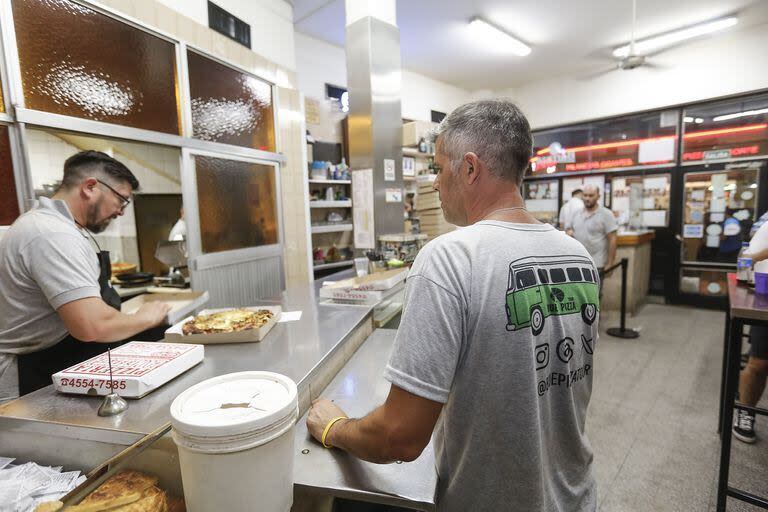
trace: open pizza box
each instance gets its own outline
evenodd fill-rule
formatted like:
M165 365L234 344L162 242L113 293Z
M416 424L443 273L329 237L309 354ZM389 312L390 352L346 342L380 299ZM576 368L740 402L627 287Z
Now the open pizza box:
M144 304L150 302L162 301L171 305L171 309L167 315L166 322L169 325L173 325L207 303L209 299L209 293L206 291L177 291L170 293L149 293L140 295L130 299L122 304L121 311L126 314L133 314Z
M250 329L234 332L226 332L183 335L183 327L188 321L193 320L196 316L189 316L174 325L165 332L165 340L169 342L180 343L209 344L239 343L258 342L264 339L269 332L279 320L282 312L282 307L275 305L266 305L262 306L257 306L240 308L254 311L263 310L268 310L272 312L273 316L269 319L267 323L256 329ZM221 308L219 309L207 309L200 312L199 315L206 315L230 310L238 308Z

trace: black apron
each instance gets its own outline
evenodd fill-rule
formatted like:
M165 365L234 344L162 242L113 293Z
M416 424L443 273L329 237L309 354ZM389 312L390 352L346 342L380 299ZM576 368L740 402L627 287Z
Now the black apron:
M115 348L126 342L105 343L91 342L83 342L69 335L55 345L37 352L17 356L19 383L19 394L24 395L52 384L52 374L109 350ZM120 312L121 306L121 299L111 284L111 263L108 251L100 251L97 255L100 267L99 283L101 296L105 303Z

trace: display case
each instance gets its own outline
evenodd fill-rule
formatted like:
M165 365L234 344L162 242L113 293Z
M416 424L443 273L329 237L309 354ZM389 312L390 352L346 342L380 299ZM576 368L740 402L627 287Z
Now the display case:
M540 221L554 225L558 225L559 199L559 184L558 180L537 180L524 182L523 192L526 208L531 215Z

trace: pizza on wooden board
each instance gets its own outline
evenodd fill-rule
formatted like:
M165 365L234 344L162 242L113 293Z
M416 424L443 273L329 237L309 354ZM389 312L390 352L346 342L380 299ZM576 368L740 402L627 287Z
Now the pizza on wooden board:
M257 329L268 323L274 315L271 311L267 310L233 309L210 314L197 316L185 323L182 328L183 335L222 333L236 332L253 329Z

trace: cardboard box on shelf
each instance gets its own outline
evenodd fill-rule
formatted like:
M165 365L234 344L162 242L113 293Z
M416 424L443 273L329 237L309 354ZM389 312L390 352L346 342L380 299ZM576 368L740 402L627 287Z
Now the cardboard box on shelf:
M426 136L428 133L437 123L422 121L413 121L404 124L402 132L402 146L417 146L421 138Z

